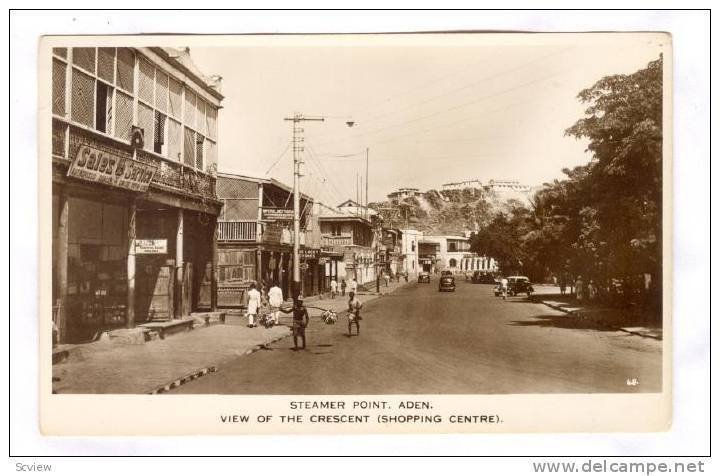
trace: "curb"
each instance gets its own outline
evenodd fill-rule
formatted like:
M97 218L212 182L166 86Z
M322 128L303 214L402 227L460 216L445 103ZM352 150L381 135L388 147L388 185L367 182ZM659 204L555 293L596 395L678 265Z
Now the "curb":
M167 384L156 387L157 388L147 393L152 395L164 393L169 391L191 381L208 374L209 373L218 371L216 366L210 366L198 370L192 373L176 379L171 382Z
M625 328L609 325L602 320L592 319L595 322L604 325L609 328L617 331L621 331L629 334L662 341L662 337L648 334L641 332L631 331ZM577 311L569 311L561 306L552 304L543 300L533 299L533 302L539 303L551 308L580 319L589 319Z

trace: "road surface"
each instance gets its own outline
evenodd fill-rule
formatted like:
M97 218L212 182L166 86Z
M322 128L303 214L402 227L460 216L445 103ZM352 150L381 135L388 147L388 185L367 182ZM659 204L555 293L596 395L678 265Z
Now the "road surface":
M307 332L308 348L294 352L292 338L284 339L250 355L239 357L214 373L177 388L172 393L199 394L459 394L657 392L661 390L661 342L616 331L603 330L521 297L502 299L494 297L491 285L473 284L458 280L457 291L439 293L436 279L429 284L414 283L364 305L360 336L348 337L344 314L332 327L314 317ZM635 379L636 385L628 385L628 379Z

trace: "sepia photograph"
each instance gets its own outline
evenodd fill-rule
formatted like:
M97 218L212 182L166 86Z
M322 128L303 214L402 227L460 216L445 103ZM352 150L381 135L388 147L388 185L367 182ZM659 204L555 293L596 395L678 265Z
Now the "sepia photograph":
M435 423L430 396L591 396L654 395L660 428L669 424L670 348L671 209L669 204L672 40L667 33L573 33L569 34L451 33L348 35L129 36L43 37L40 48L40 167L41 239L46 248L44 303L39 318L45 344L41 387L50 401L73 395L138 395L179 405L186 396L306 396L289 404L290 410L328 409L342 414L312 423L363 423L342 411L380 411L376 424ZM461 416L474 425L503 422L503 416ZM382 411L391 408L400 414L383 419ZM404 396L390 404L383 396Z

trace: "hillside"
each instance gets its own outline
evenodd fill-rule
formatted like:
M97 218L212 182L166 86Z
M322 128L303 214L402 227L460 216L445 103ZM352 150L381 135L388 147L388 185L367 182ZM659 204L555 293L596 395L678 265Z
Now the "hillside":
M504 194L497 194L485 188L467 188L460 190L438 191L432 190L410 197L371 203L368 205L382 214L388 224L395 227L415 229L428 233L461 235L468 231L474 231L486 225L494 214L509 207L523 202L527 203L527 198L523 196L511 196Z

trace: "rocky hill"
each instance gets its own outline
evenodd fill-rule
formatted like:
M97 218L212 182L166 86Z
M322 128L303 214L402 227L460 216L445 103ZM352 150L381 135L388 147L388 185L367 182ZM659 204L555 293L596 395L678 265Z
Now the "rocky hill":
M498 194L485 187L445 191L429 190L411 197L390 199L386 201L370 203L370 207L379 211L389 225L394 227L415 229L432 234L448 234L461 235L468 231L474 231L486 225L495 213L520 204L527 204L528 199L527 195L518 195Z

